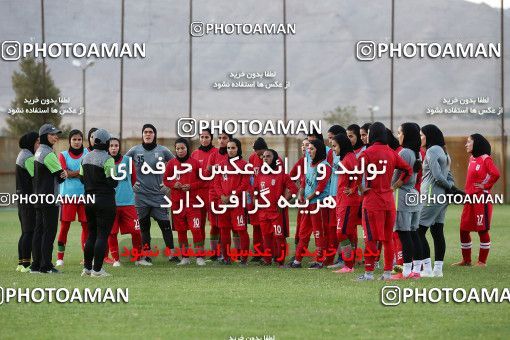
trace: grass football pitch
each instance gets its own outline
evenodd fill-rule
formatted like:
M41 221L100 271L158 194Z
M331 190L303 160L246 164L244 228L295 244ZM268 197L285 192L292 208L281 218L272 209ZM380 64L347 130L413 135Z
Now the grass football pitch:
M62 275L42 275L17 273L17 245L20 229L16 210L0 209L0 287L21 288L31 287L80 288L129 288L129 303L24 303L11 302L0 305L0 339L17 338L29 339L42 338L94 338L227 339L231 338L260 339L271 337L278 339L398 338L510 338L510 303L408 302L391 308L381 304L381 288L387 285L417 288L510 288L510 206L494 206L491 234L492 245L487 267L450 267L451 263L461 258L459 235L460 206L449 206L445 228L447 248L443 278L425 278L387 283L379 281L357 283L353 280L363 271L358 266L353 274L334 275L330 270L282 269L251 264L246 268L235 265L225 267L208 262L206 267L198 267L193 263L186 267L178 267L161 256L155 259L153 267L136 267L125 258L120 268L104 265L112 277L102 278L80 277L81 270L80 225L74 222L70 230ZM153 220L152 225L153 244L163 248L160 230ZM473 261L477 259L479 242L477 234L472 233L473 245ZM131 244L127 236L119 236L120 247ZM292 237L295 224L295 212L291 212L291 229ZM429 233L429 242L433 253L433 244ZM293 245L293 237L287 240Z

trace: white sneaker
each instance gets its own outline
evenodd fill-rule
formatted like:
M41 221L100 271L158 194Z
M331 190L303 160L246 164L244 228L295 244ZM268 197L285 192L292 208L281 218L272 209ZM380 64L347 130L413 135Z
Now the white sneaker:
M179 266L189 265L190 263L190 262L189 258L182 258L180 262L176 265Z
M121 265L120 261L116 261L111 265L114 267L120 267Z
M57 267L62 266L64 265L64 261L62 260L58 260L57 259L56 264L55 266Z
M433 276L433 272L430 270L422 270L420 273L420 277L431 277Z
M435 277L443 277L443 273L442 270L435 270L432 272L432 276Z
M200 266L205 266L206 264L205 260L201 257L198 257L196 261L197 265Z
M147 261L143 258L141 260L135 261L135 266L152 266L152 263Z
M91 270L91 277L103 277L112 276L108 273L102 268L101 270L97 272L93 270Z
M86 276L90 276L91 274L91 270L89 270L85 268L82 271L81 275L82 277Z

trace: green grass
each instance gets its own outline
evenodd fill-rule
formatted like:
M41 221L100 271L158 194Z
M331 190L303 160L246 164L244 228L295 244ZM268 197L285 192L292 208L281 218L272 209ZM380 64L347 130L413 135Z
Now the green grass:
M17 242L20 227L15 210L0 210L0 287L9 287L106 288L129 287L129 304L61 304L44 302L39 304L12 303L0 305L0 338L79 338L83 337L134 338L192 338L227 339L231 336L260 337L273 334L278 339L301 338L305 339L372 338L477 338L510 338L510 304L440 303L409 303L394 307L385 307L380 302L380 290L386 283L378 281L357 284L353 279L362 271L344 276L336 275L327 270L289 270L251 265L247 268L227 267L211 264L203 268L192 266L181 268L169 263L162 257L156 259L153 268L138 268L127 262L120 268L106 267L113 277L98 279L80 277L81 250L79 244L80 226L75 223L71 226L63 275L33 275L14 272L17 262ZM443 279L434 278L397 282L398 286L421 287L479 287L510 287L509 265L510 261L510 206L495 206L492 227L492 246L487 268L452 268L449 264L460 259L459 222L461 207L452 206L448 210L446 227L447 251ZM473 233L473 253L475 260L478 252L478 237ZM159 227L153 222L153 237L160 237ZM121 245L130 245L126 238L121 237Z

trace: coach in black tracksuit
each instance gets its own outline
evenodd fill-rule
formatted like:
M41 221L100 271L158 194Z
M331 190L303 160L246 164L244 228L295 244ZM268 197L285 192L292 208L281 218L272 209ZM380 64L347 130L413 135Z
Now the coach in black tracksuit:
M94 149L84 156L80 169L80 178L84 185L86 195L94 195L95 200L95 204L86 204L85 208L88 224L89 234L84 249L84 269L81 275L88 275L100 277L109 275L102 268L104 256L107 245L107 240L113 225L116 213L115 192L117 181L112 178L112 169L115 170L115 164L113 159L108 153L109 139L111 138L108 132L103 129L99 129L94 132Z
M53 150L53 146L58 140L58 135L62 132L50 124L44 124L39 131L40 145L35 154L33 184L34 182L34 193L40 195L54 195L55 200L58 193L58 184L63 182L67 177L67 172L63 170L57 157ZM36 211L36 227L34 233L32 246L33 260L31 267L31 273L60 273L53 267L52 260L53 244L55 240L57 230L59 207L55 204L48 204L39 200L35 205Z
M16 168L15 172L16 182L16 193L19 195L29 195L33 193L33 183L32 179L34 175L34 154L39 145L39 136L37 132L29 132L21 137L19 141L19 146L21 150L18 155L16 161ZM36 215L34 205L29 203L21 202L18 205L18 216L20 221L22 233L18 243L18 252L19 262L17 270L22 272L26 272L30 270L29 265L30 267L32 244L32 240L36 222Z

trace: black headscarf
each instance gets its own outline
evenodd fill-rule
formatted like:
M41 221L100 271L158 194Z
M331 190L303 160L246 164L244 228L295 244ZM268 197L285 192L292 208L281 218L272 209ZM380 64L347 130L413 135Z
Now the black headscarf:
M145 150L149 151L154 149L157 145L157 131L153 124L146 123L148 124L144 124L142 128L142 145ZM154 133L154 137L152 142L150 143L145 143L143 140L143 133L146 128L148 128L152 129Z
M415 153L416 160L413 166L413 172L418 172L421 168L420 154L421 140L419 131L419 126L415 123L405 123L401 125L401 129L404 136L403 140L402 147L407 148L411 150Z
M265 138L260 137L254 142L253 146L253 150L257 151L258 150L267 150L268 148L267 144L264 139Z
M422 133L425 135L426 139L426 149L427 149L435 145L437 145L444 148L445 144L443 133L441 131L436 125L431 124L427 125L426 125L421 128Z
M333 138L340 147L340 160L344 160L342 159L350 152L354 152L352 144L350 140L346 135L342 134L338 134Z
M398 139L395 137L390 129L386 128L387 137L388 145L394 150L396 150L400 145Z
M90 129L88 133L87 140L89 144L88 150L89 149L91 152L94 148L95 147L90 144L90 138L94 132L98 130L99 129L94 127Z
M315 156L312 160L312 164L317 164L322 161L326 159L326 157L327 157L325 144L320 140L314 140L309 142L316 148L316 152Z
M322 133L320 133L316 130L314 129L312 132L307 135L308 137L313 136L317 138L319 140L324 141L324 137L323 137Z
M40 143L41 144L43 144L48 146L52 148L53 146L48 140L48 134L44 134L40 136L39 135Z
M328 132L333 134L334 135L342 134L346 134L346 131L342 126L338 125L334 125L329 128Z
M68 140L69 142L69 150L68 148L69 153L74 154L72 155L78 156L82 154L84 149L83 144L83 135L81 131L76 129L73 129L69 134ZM82 139L82 144L81 148L76 149L71 146L71 138L75 135L80 135Z
M278 166L277 162L278 162L279 155L278 154L275 150L271 149L269 149L265 150L271 152L273 156L273 160L269 165L273 170L277 170Z
M189 159L190 155L190 150L189 143L187 139L181 137L176 140L174 145L176 146L179 143L185 144L187 152L185 156L185 157L180 158L182 157L177 156L177 153L175 156L180 163L185 162Z
M117 155L114 156L109 153L109 149L108 152L113 158L115 162L116 163L117 163L122 159L121 148L121 143L120 139L116 138L117 137L113 137L109 140L109 144L113 141L115 140L116 141L119 143L119 149Z
M370 123L366 123L364 124L360 127L360 131L362 129L366 131L368 133L369 130L371 125L373 124ZM368 146L368 143L367 144Z
M237 155L233 157L230 157L229 155L229 159L233 158L237 156L240 160L242 157L242 153L241 142L236 138L231 138L229 142L234 142L236 144L237 148Z
M201 131L203 132L207 131L210 135L211 139L211 143L210 141L209 145L205 146L200 145L198 149L204 151L204 152L208 152L210 150L214 147L212 143L213 135L211 131L212 130L208 128Z
M219 147L218 152L219 150L219 154L223 155L227 154L227 148L226 146L224 147ZM224 134L228 136L230 142L233 138L233 135L232 134L222 133L220 134Z
M387 144L387 135L386 128L383 123L379 122L376 122L370 125L369 132L368 141L370 145L374 144L375 142L379 142L383 144Z
M353 149L358 149L362 147L363 145L363 143L361 139L360 128L357 124L352 124L347 127L347 131L352 131L355 136L356 134L356 142L353 146Z
M37 132L32 131L25 134L20 138L19 142L19 146L21 149L25 149L29 150L32 154L35 154L34 144L39 136Z
M474 157L478 157L485 154L490 156L491 154L491 146L487 139L480 134L477 133L470 136L473 141L472 156Z

